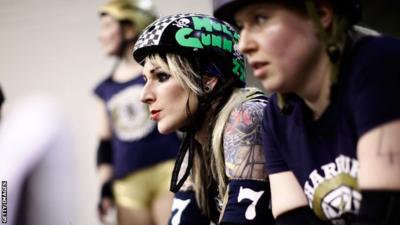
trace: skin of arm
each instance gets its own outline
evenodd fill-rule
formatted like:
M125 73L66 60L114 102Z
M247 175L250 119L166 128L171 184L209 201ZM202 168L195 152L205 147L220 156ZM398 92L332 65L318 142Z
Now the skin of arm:
M383 190L400 190L400 120L395 120L372 129L361 136L358 142L357 153L360 165L358 180L359 184L361 190L372 190L376 189Z
M294 175L291 171L286 171L284 172L277 173L269 176L271 190L272 210L273 215L275 218L283 213L299 207L307 206L308 204L306 197L300 185Z

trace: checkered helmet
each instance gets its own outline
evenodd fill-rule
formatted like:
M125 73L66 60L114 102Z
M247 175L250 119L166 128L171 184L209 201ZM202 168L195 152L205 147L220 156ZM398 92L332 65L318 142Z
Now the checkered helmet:
M142 64L147 56L154 53L173 53L185 56L190 59L203 58L211 61L218 69L223 74L218 74L224 78L229 78L233 77L236 86L241 87L245 86L245 64L244 57L238 50L238 43L239 35L232 26L227 23L210 16L201 14L193 14L177 14L160 18L145 28L145 29L135 44L133 52L133 56L136 61Z

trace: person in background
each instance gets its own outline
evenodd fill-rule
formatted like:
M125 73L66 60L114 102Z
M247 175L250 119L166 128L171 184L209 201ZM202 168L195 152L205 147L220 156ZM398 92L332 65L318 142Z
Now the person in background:
M263 141L270 181L273 213L279 225L294 224L358 224L367 225L400 224L400 130L400 93L398 89L400 82L400 68L398 64L400 56L400 40L385 36L370 35L368 30L353 25L360 20L361 4L356 0L345 1L323 0L280 1L272 0L245 1L241 0L214 0L214 15L235 25L240 31L239 50L246 55L256 77L267 91L274 93L271 102L266 108L263 125Z
M5 96L2 90L1 85L0 88L0 119L1 121L2 107L5 101Z
M102 6L99 13L100 17L101 27L99 39L106 56L117 58L117 63L109 75L96 86L94 92L97 97L99 120L99 142L97 154L97 165L101 189L99 207L99 217L105 223L115 205L117 210L118 225L132 224L139 225L162 225L167 224L172 204L173 194L169 192L168 188L170 176L180 141L175 133L167 136L162 135L157 131L155 123L149 119L149 113L144 104L140 102L140 93L144 84L141 66L132 59L132 48L142 30L156 18L151 1L147 0L113 0Z
M9 225L45 225L74 223L74 206L73 201L74 197L74 182L73 178L77 176L73 154L74 150L74 141L72 137L72 130L65 114L55 99L49 95L31 93L23 97L7 100L8 108L0 123L0 175L2 199L1 223Z
M171 191L175 192L175 196L170 225L206 225L211 223L228 225L239 224L273 224L272 214L269 208L270 195L267 174L264 170L265 161L261 143L261 122L263 110L268 101L267 97L256 88L245 88L246 80L243 55L237 51L238 35L230 25L210 16L199 14L176 14L161 18L147 27L136 43L133 54L136 61L144 65L143 75L146 82L141 95L142 101L148 105L153 120L157 122L158 131L163 134L169 134L179 130L185 133L175 166L171 182Z

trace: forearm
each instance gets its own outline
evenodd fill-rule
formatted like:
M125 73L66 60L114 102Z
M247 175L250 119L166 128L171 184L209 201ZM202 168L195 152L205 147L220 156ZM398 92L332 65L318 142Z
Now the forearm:
M99 143L97 151L96 159L96 163L99 176L99 181L100 185L102 185L106 182L112 179L113 175L113 164L112 166L113 158L113 151L111 143L111 141L106 139L102 139Z

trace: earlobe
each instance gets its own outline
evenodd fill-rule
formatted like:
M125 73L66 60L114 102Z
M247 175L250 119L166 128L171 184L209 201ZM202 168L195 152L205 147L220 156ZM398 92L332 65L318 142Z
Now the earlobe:
M218 81L218 78L214 76L204 75L203 78L203 85L206 92L209 92L214 89L214 88Z

